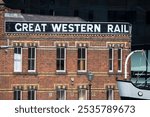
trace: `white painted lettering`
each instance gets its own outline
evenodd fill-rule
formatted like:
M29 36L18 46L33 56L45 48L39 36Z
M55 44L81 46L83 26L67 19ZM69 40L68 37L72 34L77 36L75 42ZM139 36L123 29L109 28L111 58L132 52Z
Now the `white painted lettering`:
M69 24L68 29L69 27L69 32L73 32L74 31L73 24Z
M27 23L23 23L22 26L22 31L28 31L28 24Z
M94 24L94 32L101 32L101 25L99 24Z
M62 25L60 24L51 24L53 31L54 32L60 32Z
M79 32L79 28L80 24L74 24L75 28L76 28L76 32Z
M130 31L128 30L127 29L127 25L124 25L124 32L127 33Z
M110 33L114 32L113 31L113 26L114 25L108 24L107 28L107 32Z
M81 32L86 32L86 24L81 24Z
M45 32L46 30L46 28L47 24L41 24L42 27L42 31Z
M31 22L29 25L29 32L33 32L33 24Z
M21 31L21 23L16 23L15 26L15 30L17 31Z
M62 24L62 32L67 32L67 24Z
M87 24L87 32L93 32L93 25L91 24Z
M35 28L35 32L41 32L41 29L39 24L36 24Z
M116 25L114 29L114 32L120 32L120 30L119 25Z

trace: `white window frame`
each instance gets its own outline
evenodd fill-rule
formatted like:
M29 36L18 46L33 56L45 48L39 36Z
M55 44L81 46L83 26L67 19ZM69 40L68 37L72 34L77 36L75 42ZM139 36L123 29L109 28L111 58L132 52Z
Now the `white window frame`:
M14 72L22 72L22 47L15 47L14 50ZM17 56L18 53L15 53L15 49L17 49L18 52L18 49L21 49L20 52L21 50L20 59L17 58L18 54ZM17 63L15 62L19 62L20 68L19 70L17 65L16 67L16 65Z
M28 92L30 91L34 91L34 99L29 98L31 99L27 99L29 100L36 100L37 96L36 97L37 91L34 89L29 89ZM31 97L32 97L32 96L31 95Z
M78 66L77 67L77 72L82 73L83 72L87 72L87 48L85 47L78 47L78 50L80 48L84 48L85 50L85 70L78 70ZM77 58L77 66L78 64L78 62L79 58ZM77 55L77 57L78 57L78 56Z
M66 54L67 50L66 52L66 47L60 47L62 46L56 48L56 72L65 73L66 71ZM57 60L60 58L57 58L57 49L59 48L64 48L64 70L57 70Z
M30 47L28 48L28 52L29 52L29 48L34 48L35 49L35 53L34 64L34 70L29 70L28 68L28 72L36 72L36 47ZM29 58L29 55L28 57L28 63L29 61L30 60L32 60L32 58ZM28 54L29 54L30 53L28 53ZM32 54L32 53L31 52L31 54ZM28 65L29 65L30 64L28 64ZM29 66L28 67L29 69Z
M120 61L120 70L118 69L118 72L122 72L122 48L118 48L118 51L119 51L119 49L120 49L120 51L121 53L120 54L121 55L121 58L119 59L119 56L118 56L118 63ZM119 68L119 64L118 64L118 68ZM118 54L119 55L119 54Z
M60 94L62 90L63 92L64 90L64 99L60 98L62 97L57 97L58 95L56 94L56 96L57 100L66 100L66 89L57 89L56 91L57 94L59 92ZM61 94L60 95L61 96Z
M109 63L108 61L109 65L108 68L109 66L109 72L113 72L114 70L113 66L114 68L114 50L115 49L111 48L110 47L108 51L110 51L110 49L112 49L112 59L111 57L112 65L112 70L110 70L110 56L109 59ZM108 52L108 53L109 53L110 52ZM109 54L108 55L109 57Z
M107 100L114 100L114 90L112 88L108 88L107 91Z
M16 91L20 91L20 100L22 100L22 90L20 89L15 89L14 92ZM17 100L19 99L15 99L13 100ZM15 95L14 96L15 98ZM18 95L17 94L17 96L18 96Z
M86 88L80 88L78 89L78 98L79 100L87 100L87 95L88 93L87 93L88 92ZM83 90L85 90L85 98L84 99L81 99L80 94L79 94L79 90L81 90L81 94ZM82 94L81 95L82 95Z

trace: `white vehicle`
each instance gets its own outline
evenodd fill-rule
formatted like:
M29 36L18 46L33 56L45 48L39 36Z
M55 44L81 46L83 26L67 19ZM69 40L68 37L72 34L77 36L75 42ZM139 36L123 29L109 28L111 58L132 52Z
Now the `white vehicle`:
M117 80L117 83L118 87L120 96L122 100L149 100L150 98L150 85L147 84L149 83L147 83L150 78L146 79L148 80L144 80L144 82L140 83L133 83L132 80L127 80L128 73L127 72L127 64L129 59L131 55L137 52L141 52L145 54L143 50L136 50L132 52L127 56L125 63L125 74L124 78L126 79L122 80ZM139 79L138 77L137 81ZM142 78L144 79L146 78Z

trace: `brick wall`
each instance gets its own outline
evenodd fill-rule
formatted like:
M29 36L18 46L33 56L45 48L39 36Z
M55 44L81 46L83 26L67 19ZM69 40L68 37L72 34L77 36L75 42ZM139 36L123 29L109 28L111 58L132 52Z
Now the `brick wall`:
M84 85L88 87L88 81L86 77L86 73L79 74L77 71L77 44L87 44L87 70L91 70L94 75L94 78L92 82L92 99L107 99L107 86L112 86L114 90L114 99L120 99L119 96L117 87L116 82L116 77L123 80L124 66L122 72L118 74L117 69L118 69L117 52L117 47L114 47L114 72L109 74L108 65L108 45L114 45L123 44L122 48L123 48L123 67L124 65L125 57L129 54L130 50L130 39L131 41L130 35L107 35L75 34L5 34L3 31L4 25L3 27L4 20L2 15L0 15L1 22L0 23L0 28L2 29L0 33L0 46L5 45L9 42L9 48L4 49L0 48L0 99L4 99L8 100L13 99L13 92L15 86L22 86L23 88L22 99L27 99L27 95L28 87L32 85L37 87L37 99L49 100L50 99L56 99L56 87L59 85L65 85L67 89L67 99L78 99L78 85ZM66 45L66 74L58 74L56 71L56 45L60 43ZM20 73L14 73L14 48L16 43L21 45L23 47L22 72ZM28 45L36 43L36 73L28 73ZM71 84L71 78L75 79L74 80L73 84ZM0 11L1 14L5 12Z
M114 85L114 98L119 100L118 90L116 85L117 65L118 67L117 58L117 47L114 51L114 72L110 74L108 71L108 51L107 42L119 44L117 43L124 43L123 52L123 67L124 65L125 58L129 52L130 38L127 36L123 36L121 39L120 35L112 37L107 36L101 37L101 35L73 35L40 35L36 34L32 35L24 35L20 34L16 35L12 34L6 36L9 40L10 48L6 49L1 49L0 52L1 59L0 66L0 89L1 87L0 96L1 99L12 99L13 90L13 86L20 85L24 87L23 94L23 99L27 99L27 87L30 85L35 85L38 87L37 94L37 99L56 99L56 85L63 85L67 86L67 99L78 99L78 92L77 87L80 85L88 85L88 81L86 77L86 73L80 74L77 73L77 43L84 43L88 44L87 51L87 70L94 72L94 78L92 82L92 99L106 99L106 85ZM13 43L21 43L27 45L26 43L32 43L38 43L36 55L36 73L28 73L28 50L27 46L23 47L23 62L22 67L23 71L20 73L14 73L13 71L14 57L13 53L14 49ZM56 74L56 43L67 43L66 56L66 64L67 70L66 74ZM119 79L123 79L123 72L118 75ZM74 78L74 83L75 84L71 85L71 78Z

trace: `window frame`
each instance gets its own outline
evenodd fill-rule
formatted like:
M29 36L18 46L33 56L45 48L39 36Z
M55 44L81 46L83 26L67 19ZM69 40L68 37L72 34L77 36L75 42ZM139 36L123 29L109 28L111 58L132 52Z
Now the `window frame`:
M36 47L30 47L28 48L28 72L36 72ZM33 58L31 57L31 58L29 58L29 49L31 48L31 49L35 49L35 50L34 50L35 52L34 53L35 55L34 55L35 57ZM29 69L31 67L32 64L31 62L32 62L32 60L34 60L34 69L33 70ZM31 56L32 56L32 50L31 50ZM30 63L29 62L30 61ZM30 65L29 65L30 64Z
M78 89L78 100L87 100L88 97L88 92L86 88L80 88ZM83 91L85 91L85 95L83 95ZM81 99L83 97L83 99ZM80 94L80 93L82 93ZM80 92L81 91L81 92Z
M109 63L108 61L109 67L109 71L111 74L114 70L113 66L114 68L114 49L112 48L109 48L108 57L109 55ZM112 58L110 58L110 49L112 50L111 55ZM110 60L112 64L111 65L112 69L110 69Z
M78 47L78 48L77 52L78 50L77 55L77 72L81 73L79 72L83 73L81 72L87 72L87 48L85 47ZM79 55L78 51L79 53L79 49L85 49L85 58L81 58L83 57L79 58L78 54ZM78 61L85 61L85 67L84 65L85 69L85 70L80 69L78 68L79 64ZM81 53L82 53L82 52L81 51ZM81 54L81 56L82 56L82 55Z
M20 89L14 89L13 95L13 99L16 100L22 100L22 90ZM18 99L18 92L20 92L19 96L20 94L19 98L21 99ZM15 91L17 94L15 96ZM16 98L16 96L17 96L17 97Z
M107 91L107 100L114 100L114 92L113 88L108 88Z
M118 72L122 72L122 48L118 48ZM120 51L120 59L119 56L119 49ZM119 67L119 63L120 61L120 65ZM119 70L119 68L120 68L120 69Z
M37 93L36 89L29 89L28 91L28 100L32 100L36 100L36 96L37 98L36 93ZM33 96L29 94L31 92L32 95L32 90L34 93L34 99L31 97Z
M14 50L14 72L22 72L22 47L15 47ZM20 55L20 59L17 58L15 54L18 54L19 49L18 51L19 48L21 53ZM16 69L19 67L16 67L16 62L20 62L20 70ZM15 53L15 49L17 49L17 53Z
M57 89L56 92L56 99L59 100L66 100L66 95L67 93L66 89L65 89L59 88L61 89ZM62 90L64 93L63 94L65 95L63 96L64 98L61 97L62 95ZM57 94L59 93L59 95ZM57 96L61 96L59 97Z
M66 47L57 47L56 49L56 72L60 72L65 73L66 71ZM62 53L61 52L63 50L60 50L60 51L61 54L59 55L60 57L57 56L58 55L57 50L58 49L64 49L64 58L61 58L61 55ZM64 61L64 67L63 65L64 69L62 70L61 71L61 63L60 65L61 61ZM57 64L58 60L59 62L59 67L60 69L57 69L58 65L57 67L58 62Z

